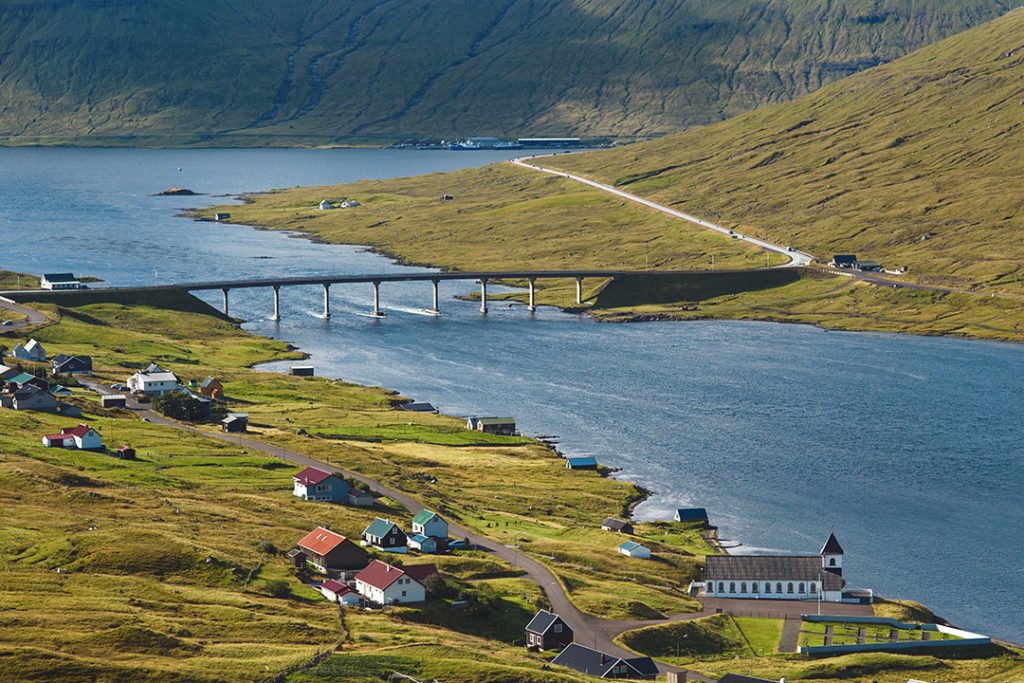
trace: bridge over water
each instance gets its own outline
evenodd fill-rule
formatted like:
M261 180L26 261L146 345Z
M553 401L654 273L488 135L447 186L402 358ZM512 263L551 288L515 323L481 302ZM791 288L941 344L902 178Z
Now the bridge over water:
M321 286L323 290L323 318L330 318L330 289L331 285L371 284L373 288L372 316L384 317L380 304L380 283L420 281L432 282L432 304L424 311L439 316L439 285L441 281L472 281L480 284L481 301L480 312L487 314L487 282L502 280L525 280L528 284L529 301L528 310L535 311L535 282L539 279L573 279L576 285L576 304L582 304L582 283L585 278L616 279L627 277L676 276L760 272L774 269L718 270L561 270L479 271L418 272L386 274L289 277L195 282L151 286L96 288L58 291L42 290L24 290L0 293L0 295L18 296L31 293L37 301L42 294L48 300L58 304L63 297L79 299L94 294L101 296L113 292L139 294L186 290L191 291L221 290L223 297L223 314L229 315L229 292L234 289L270 288L273 293L274 320L280 320L280 291L282 287L305 286Z

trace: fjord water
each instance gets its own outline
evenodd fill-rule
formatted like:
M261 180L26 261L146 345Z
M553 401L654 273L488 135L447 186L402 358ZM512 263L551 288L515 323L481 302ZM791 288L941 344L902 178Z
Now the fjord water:
M442 283L442 318L422 314L430 302L430 283L385 284L380 288L387 319L368 318L372 293L369 285L332 287L332 319L321 320L322 290L318 287L282 289L282 321L272 323L270 290L233 290L230 309L253 332L291 341L311 354L317 373L392 388L453 414L512 415L528 435L559 435L564 454L591 454L657 494L637 509L639 519L668 518L676 506L705 506L724 536L752 551L816 552L833 526L847 553L846 573L851 585L872 587L885 596L920 600L957 625L1024 642L1024 524L1024 405L1018 385L1024 373L1024 347L1009 344L891 335L826 332L807 326L741 322L597 324L582 316L492 302L488 316L480 316L477 304L452 299L473 289L468 283ZM112 285L287 275L390 272L401 268L358 248L318 244L276 233L173 217L181 207L224 202L221 197L149 197L173 185L215 195L428 172L497 161L506 154L366 150L196 150L192 151L0 149L0 267L31 272L66 271L99 276ZM220 293L203 295L219 307Z

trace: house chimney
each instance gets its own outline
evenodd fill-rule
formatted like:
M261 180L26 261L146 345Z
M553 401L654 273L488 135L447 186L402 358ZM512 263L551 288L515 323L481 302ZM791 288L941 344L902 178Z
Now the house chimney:
M600 655L600 664L603 665L605 664L605 656L602 652Z

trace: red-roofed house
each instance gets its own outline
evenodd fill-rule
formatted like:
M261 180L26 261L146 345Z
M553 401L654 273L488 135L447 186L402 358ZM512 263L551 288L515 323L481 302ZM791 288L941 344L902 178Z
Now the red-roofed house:
M426 590L424 585L405 570L385 563L379 560L374 560L370 565L356 575L356 590L364 597L373 602L383 605L401 604L423 602L426 597Z
M359 604L360 596L346 585L333 579L329 579L321 584L320 589L321 593L329 600L347 606Z
M368 555L363 549L346 538L319 526L296 544L306 555L307 562L320 571L325 572L332 570L359 569L366 566L368 561Z
M42 436L42 442L45 447L56 447L73 448L85 450L95 450L103 448L101 436L95 430L84 423L72 428L63 428L60 434Z
M292 495L311 501L346 502L349 492L349 486L347 482L339 477L327 472L312 467L308 467L293 476L294 486Z

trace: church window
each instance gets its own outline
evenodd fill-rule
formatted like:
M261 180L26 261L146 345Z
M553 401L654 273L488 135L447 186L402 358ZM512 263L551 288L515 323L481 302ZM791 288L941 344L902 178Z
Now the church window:
M809 592L814 595L817 591L816 583L812 582L810 585Z
M724 582L719 582L719 589L718 589L720 593L724 593L725 591L725 587Z
M798 592L802 594L805 592L805 584L801 582L798 586Z
M834 558L830 558L829 563L830 566L835 567L836 565L836 559Z
M794 587L793 583L789 582L787 588L787 592L789 593L793 593L794 591Z
M735 593L736 591L736 586L735 582L730 582L729 592L731 593Z
M742 593L746 593L747 591L747 586L746 582L742 582L740 592Z
M765 593L766 593L770 594L772 591L770 582L766 582L765 587Z
M780 595L783 591L782 584L783 583L779 582L776 585L776 593L780 593Z
M759 592L759 583L755 581L756 582L752 582L751 590L754 594Z

